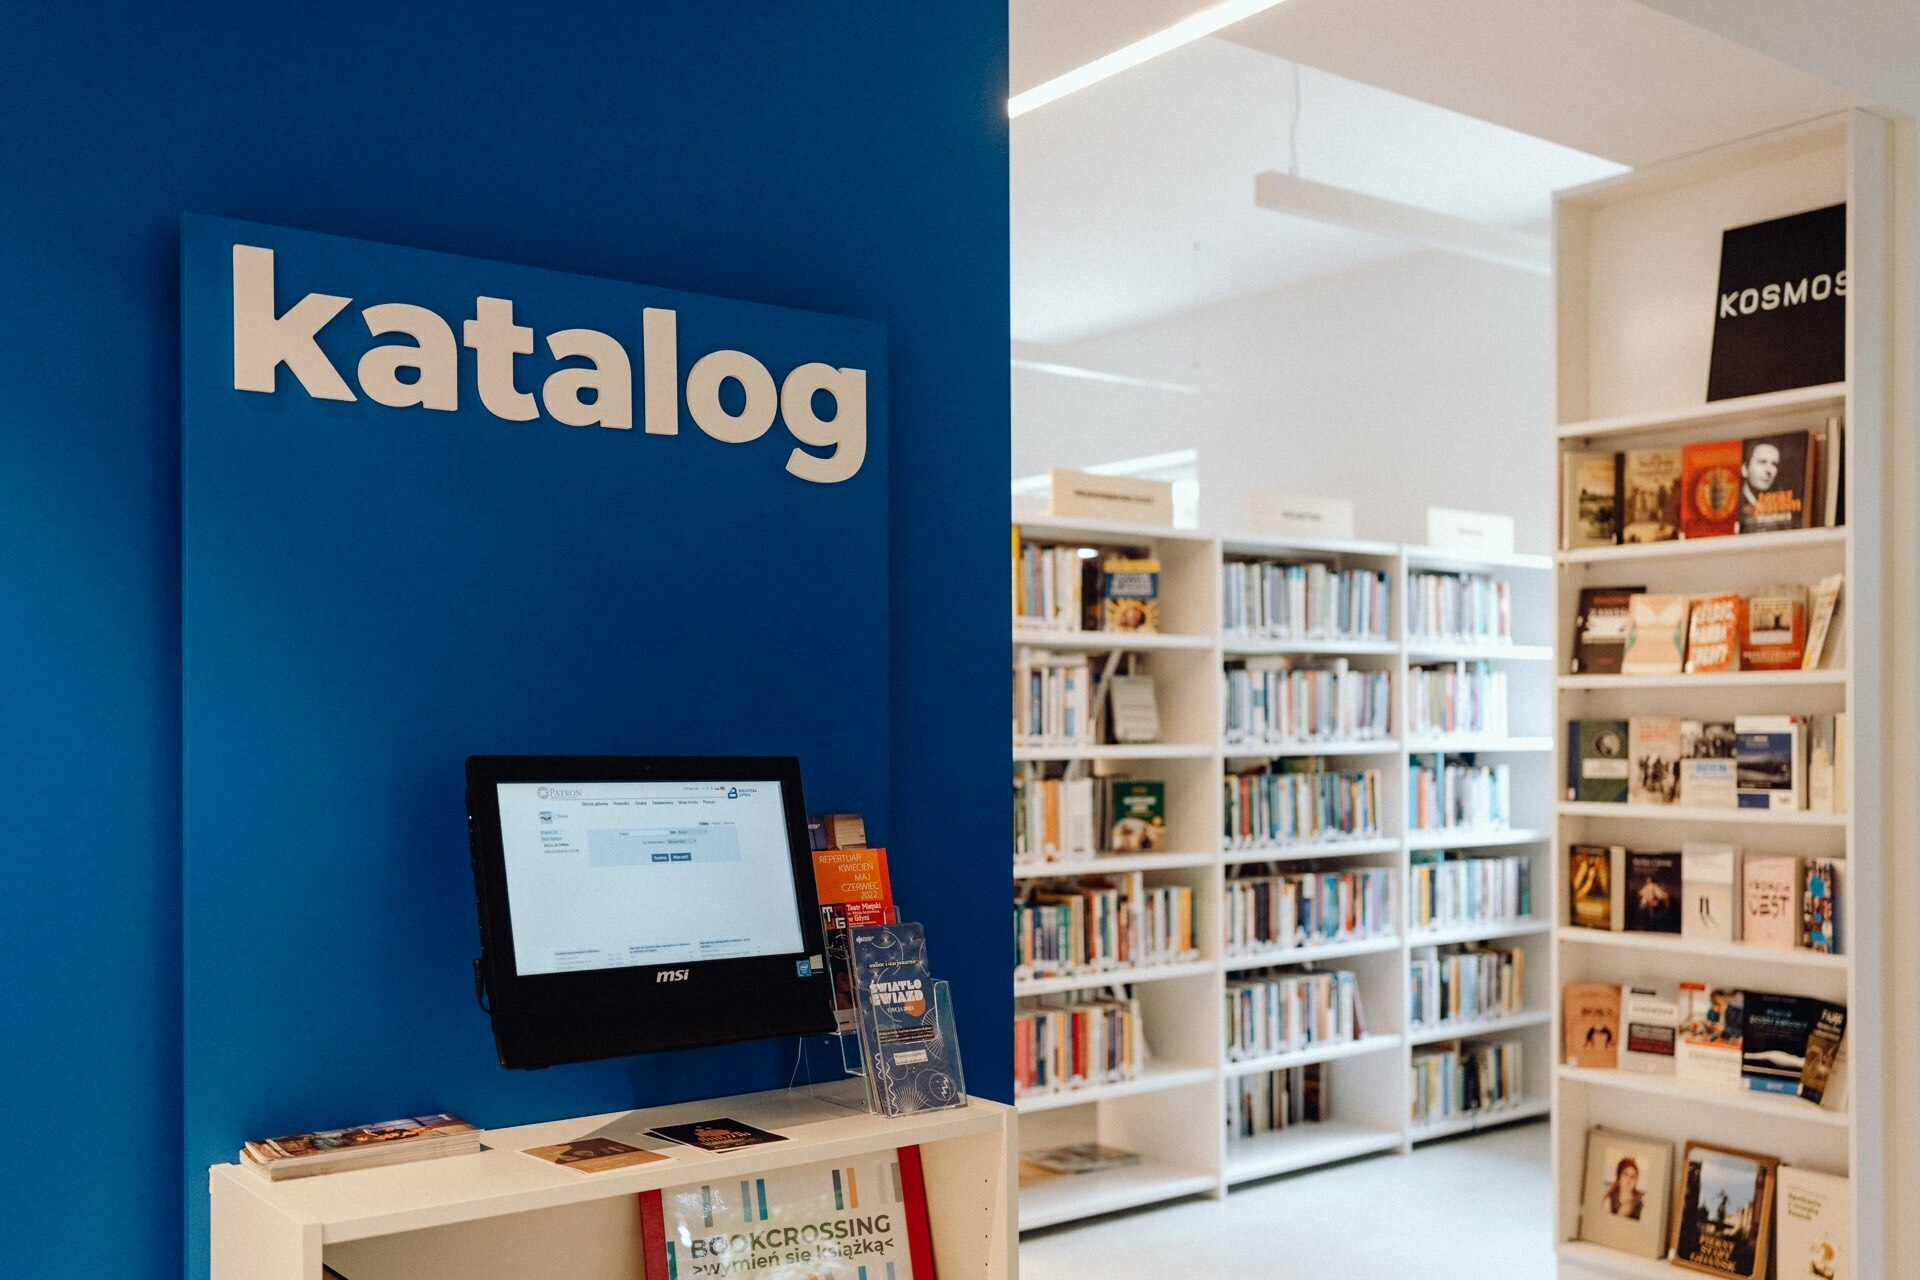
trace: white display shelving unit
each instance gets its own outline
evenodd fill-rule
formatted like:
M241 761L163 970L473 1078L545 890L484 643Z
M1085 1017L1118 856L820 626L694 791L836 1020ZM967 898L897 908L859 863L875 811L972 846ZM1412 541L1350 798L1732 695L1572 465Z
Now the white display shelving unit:
M1165 854L1107 855L1014 865L1016 888L1035 879L1138 870L1157 883L1179 882L1197 889L1202 955L1197 962L1133 971L1149 1055L1141 1079L1021 1098L1021 1149L1095 1140L1141 1152L1142 1164L1107 1172L1043 1180L1021 1188L1019 1223L1028 1230L1195 1194L1221 1195L1234 1185L1546 1114L1552 1087L1550 947L1557 884L1551 852L1550 557L1474 557L1389 543L1213 537L1179 529L1049 520L1017 520L1022 542L1138 550L1161 560L1161 634L1147 637L1014 629L1013 645L1091 654L1133 650L1156 679L1164 742L1150 747L1015 748L1014 761L1084 759L1166 782L1170 850ZM1221 907L1224 880L1244 864L1306 864L1312 859L1392 868L1399 922L1393 936L1248 956L1224 955ZM1222 741L1222 663L1235 658L1275 654L1350 658L1356 667L1392 672L1394 734L1359 742L1242 746ZM1223 848L1222 777L1233 764L1291 756L1324 756L1344 767L1377 767L1383 772L1384 816L1380 837L1256 851ZM1375 568L1388 574L1391 612L1386 640L1281 642L1222 636L1220 578L1224 559L1313 559ZM1225 1060L1224 993L1227 979L1253 968L1311 965L1351 968L1359 979L1370 1035L1253 1061ZM1414 849L1532 853L1532 917L1425 934L1405 927L1409 860ZM1432 1028L1408 1027L1407 965L1414 947L1476 942L1518 947L1528 954L1523 1014ZM1417 1126L1411 1123L1410 1064L1414 1050L1443 1040L1506 1035L1524 1042L1525 1100L1508 1109ZM1432 750L1471 751L1512 764L1515 813L1510 829L1470 832L1408 832L1404 820L1410 754ZM1484 660L1501 664L1510 678L1508 735L1411 742L1398 729L1407 722L1407 673L1414 663ZM1515 635L1512 644L1466 645L1409 637L1402 610L1409 572L1488 572L1513 584ZM1246 1140L1227 1138L1223 1116L1228 1086L1247 1074L1331 1062L1332 1119ZM1015 983L1016 997L1109 987L1119 975Z
M641 1226L634 1199L641 1192L706 1181L726 1185L783 1167L862 1158L912 1144L920 1148L932 1249L940 1274L1010 1280L1017 1270L1009 1213L1015 1166L1011 1109L976 1099L957 1109L895 1119L866 1113L860 1084L850 1081L815 1090L778 1091L488 1131L480 1153L272 1182L233 1163L211 1167L211 1280L321 1280L323 1265L359 1280L411 1280L432 1276L563 1274L583 1280L627 1280L642 1273ZM787 1140L718 1153L675 1146L670 1160L586 1175L522 1154L528 1148L576 1140L617 1122L624 1133L716 1117L725 1115L784 1135Z
M1823 1110L1803 1102L1620 1071L1557 1067L1553 1112L1559 1274L1567 1280L1673 1273L1673 1267L1577 1242L1587 1128L1597 1124L1657 1135L1675 1143L1676 1160L1690 1138L1774 1154L1788 1162L1850 1176L1856 1221L1848 1273L1868 1277L1885 1271L1888 1008L1879 966L1885 950L1879 751L1883 728L1881 568L1885 513L1880 472L1888 446L1886 294L1890 201L1885 179L1888 125L1856 112L1678 160L1559 195L1555 207L1557 321L1554 484L1561 489L1561 455L1572 450L1658 446L1819 426L1835 412L1845 417L1847 527L1563 551L1556 555L1555 670L1563 673L1579 591L1586 586L1637 585L1656 591L1748 590L1846 573L1841 617L1821 671L1640 677L1559 675L1555 682L1554 740L1561 753L1568 721L1662 713L1730 720L1738 713L1849 713L1850 788L1841 815L1557 802L1558 862L1576 841L1671 849L1686 840L1721 840L1752 850L1844 859L1844 955L1835 956L1568 928L1566 902L1557 902L1554 990L1566 983L1694 980L1846 1001L1850 1110ZM1848 381L1704 405L1721 234L1726 229L1843 201L1849 205Z

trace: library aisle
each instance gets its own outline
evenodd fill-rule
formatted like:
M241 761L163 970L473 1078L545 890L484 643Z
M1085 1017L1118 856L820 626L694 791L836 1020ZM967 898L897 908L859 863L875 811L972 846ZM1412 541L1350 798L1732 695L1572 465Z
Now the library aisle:
M1554 1272L1548 1126L1537 1121L1458 1140L1421 1145L1407 1159L1370 1159L1247 1186L1224 1200L1196 1199L1119 1217L1104 1218L1023 1236L1020 1255L1022 1280L1129 1280L1173 1274L1218 1277L1311 1277L1315 1280L1372 1280L1399 1275L1427 1280L1530 1280ZM1372 1230L1355 1205L1375 1205L1393 1230ZM1326 1224L1324 1230L1302 1230L1309 1221Z

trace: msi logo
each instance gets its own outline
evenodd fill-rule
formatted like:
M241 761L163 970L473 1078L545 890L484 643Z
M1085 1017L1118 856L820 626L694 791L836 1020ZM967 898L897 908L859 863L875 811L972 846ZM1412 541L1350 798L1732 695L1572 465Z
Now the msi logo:
M687 981L690 975L690 970L685 968L670 970L661 970L656 975L656 983L681 982Z

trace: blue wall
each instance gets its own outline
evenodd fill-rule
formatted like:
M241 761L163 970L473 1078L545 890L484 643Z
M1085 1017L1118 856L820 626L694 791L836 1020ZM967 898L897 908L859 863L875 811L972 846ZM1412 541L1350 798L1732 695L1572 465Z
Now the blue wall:
M197 211L873 319L889 330L892 616L866 620L892 639L892 790L889 827L900 897L930 923L938 966L955 979L972 1085L1004 1097L1009 1053L1005 970L1001 560L1007 466L1005 13L995 6L865 7L835 23L800 5L721 6L578 5L555 11L340 4L300 17L271 6L163 10L86 3L13 15L0 55L0 280L0 732L13 804L0 905L1 1106L10 1132L37 1135L31 1156L0 1171L0 1274L41 1277L203 1274L204 1209L182 1164L181 922L180 797L179 214ZM699 1057L644 1071L646 1091L702 1092ZM258 942L258 922L233 921L238 961ZM731 1066L757 1072L750 1049Z

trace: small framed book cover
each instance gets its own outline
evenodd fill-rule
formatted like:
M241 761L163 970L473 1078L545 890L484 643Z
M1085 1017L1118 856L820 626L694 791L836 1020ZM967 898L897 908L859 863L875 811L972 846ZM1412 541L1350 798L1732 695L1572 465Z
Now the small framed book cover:
M1579 1239L1647 1258L1662 1259L1667 1248L1673 1144L1669 1141L1595 1126L1588 1130L1586 1175L1582 1191Z
M933 1280L935 1271L919 1147L910 1145L893 1151L869 1152L846 1159L773 1169L761 1174L692 1183L640 1194L641 1240L647 1277L760 1275L839 1280L880 1277L902 1280Z
M1774 1193L1780 1160L1771 1156L1689 1141L1681 1164L1672 1232L1672 1262L1678 1266L1715 1275L1764 1280L1768 1273Z

